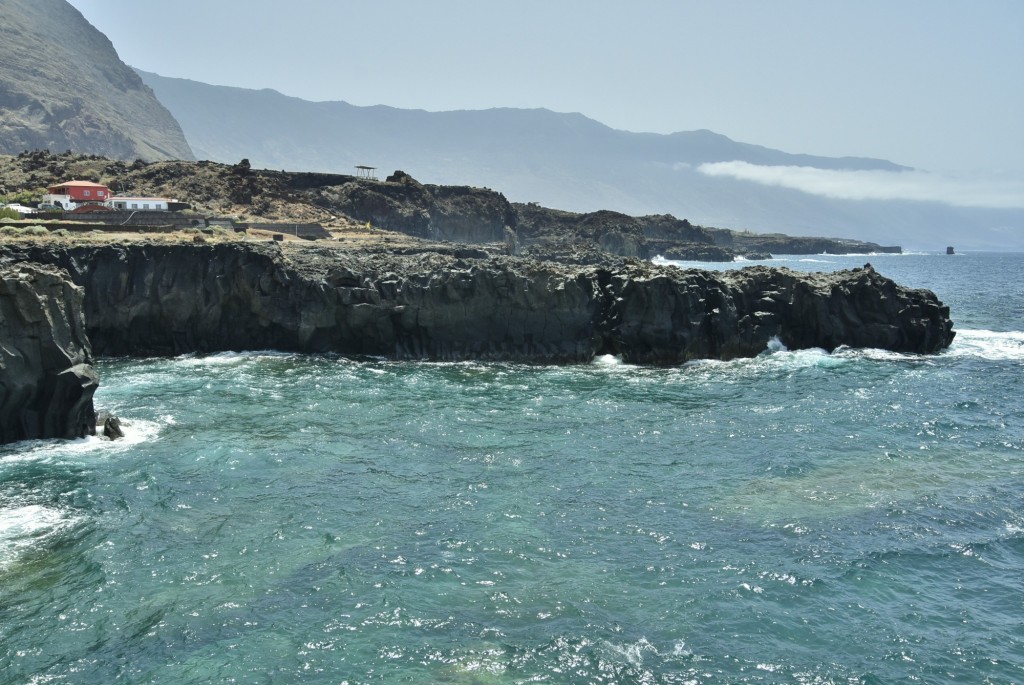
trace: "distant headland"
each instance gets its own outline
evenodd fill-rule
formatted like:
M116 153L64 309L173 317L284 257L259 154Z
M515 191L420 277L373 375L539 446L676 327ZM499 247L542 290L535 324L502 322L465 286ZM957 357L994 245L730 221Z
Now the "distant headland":
M161 226L205 228L214 225L263 228L288 233L325 238L361 229L393 232L413 239L473 244L504 243L508 253L594 263L606 255L647 259L660 255L668 259L723 262L741 257L751 260L768 258L771 254L861 254L901 252L900 247L839 238L786 236L701 226L666 214L635 217L612 211L577 213L542 207L534 203L512 203L494 189L425 184L398 170L382 181L358 172L352 175L253 169L247 159L233 165L202 161L125 162L96 156L37 151L0 157L0 201L17 204L22 210L43 209L43 214L20 217L53 228L58 219L71 223L60 226L73 231L80 224L148 229ZM74 197L48 202L49 190L64 188L71 182L96 184L107 196Z

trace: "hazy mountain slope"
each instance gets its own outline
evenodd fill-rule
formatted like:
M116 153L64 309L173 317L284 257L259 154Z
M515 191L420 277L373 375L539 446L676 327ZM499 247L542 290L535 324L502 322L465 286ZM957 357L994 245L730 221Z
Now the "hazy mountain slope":
M215 86L139 72L181 124L198 157L234 163L245 156L256 167L352 173L356 164L376 166L385 174L399 168L428 183L484 186L498 189L511 200L574 211L615 210L635 215L669 213L696 223L765 232L846 237L920 249L942 249L948 244L976 249L1023 249L1024 211L956 209L939 203L834 200L793 190L703 174L696 169L703 163L738 160L761 165L809 166L824 169L901 171L907 169L884 160L797 155L734 141L706 130L663 135L615 130L579 114L562 114L544 110L503 109L445 112L355 106L342 102L309 102L272 91Z
M110 41L64 0L0 0L2 35L0 42L0 152L13 153L34 149L69 150L130 160L193 159L192 152L178 123L133 70L121 61Z
M253 156L270 166L317 158L332 169L316 166L319 170L343 171L342 165L377 162L382 169L411 160L426 166L419 172L448 169L459 156L476 159L483 156L520 166L526 149L536 159L555 159L578 166L601 160L679 165L738 159L757 164L801 165L832 169L904 169L888 161L863 158L833 158L791 154L759 146L736 142L707 130L660 135L615 130L579 114L561 114L542 109L531 110L502 108L479 111L428 112L379 106L359 107L343 102L312 102L286 96L270 89L258 90L216 86L139 71L144 81L173 109L197 155L202 158L234 153L243 145L251 145Z

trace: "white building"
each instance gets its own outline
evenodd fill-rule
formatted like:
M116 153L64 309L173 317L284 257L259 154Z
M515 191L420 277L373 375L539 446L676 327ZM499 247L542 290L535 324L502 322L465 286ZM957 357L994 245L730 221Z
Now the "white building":
M106 202L107 206L120 210L137 211L168 211L168 204L171 200L166 198L150 197L113 196Z

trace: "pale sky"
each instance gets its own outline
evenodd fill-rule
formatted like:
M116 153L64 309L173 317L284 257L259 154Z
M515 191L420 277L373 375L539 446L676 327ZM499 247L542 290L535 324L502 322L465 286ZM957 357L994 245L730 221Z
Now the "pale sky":
M1024 178L1024 1L1018 0L692 0L321 0L174 0L70 0L114 45L124 62L143 70L220 85L272 89L300 98L432 110L542 107L561 112L578 112L618 129L664 133L706 128L738 140L796 153L877 157L954 177L1017 183Z

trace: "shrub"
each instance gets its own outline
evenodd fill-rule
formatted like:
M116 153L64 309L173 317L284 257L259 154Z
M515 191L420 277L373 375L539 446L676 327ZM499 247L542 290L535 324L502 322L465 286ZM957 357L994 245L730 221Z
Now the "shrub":
M0 219L8 219L19 220L22 218L20 213L13 209L6 207L2 207L0 210Z
M0 197L0 203L5 204L18 204L27 205L39 201L40 197L47 192L45 188L38 188L34 190L25 190L6 194Z

